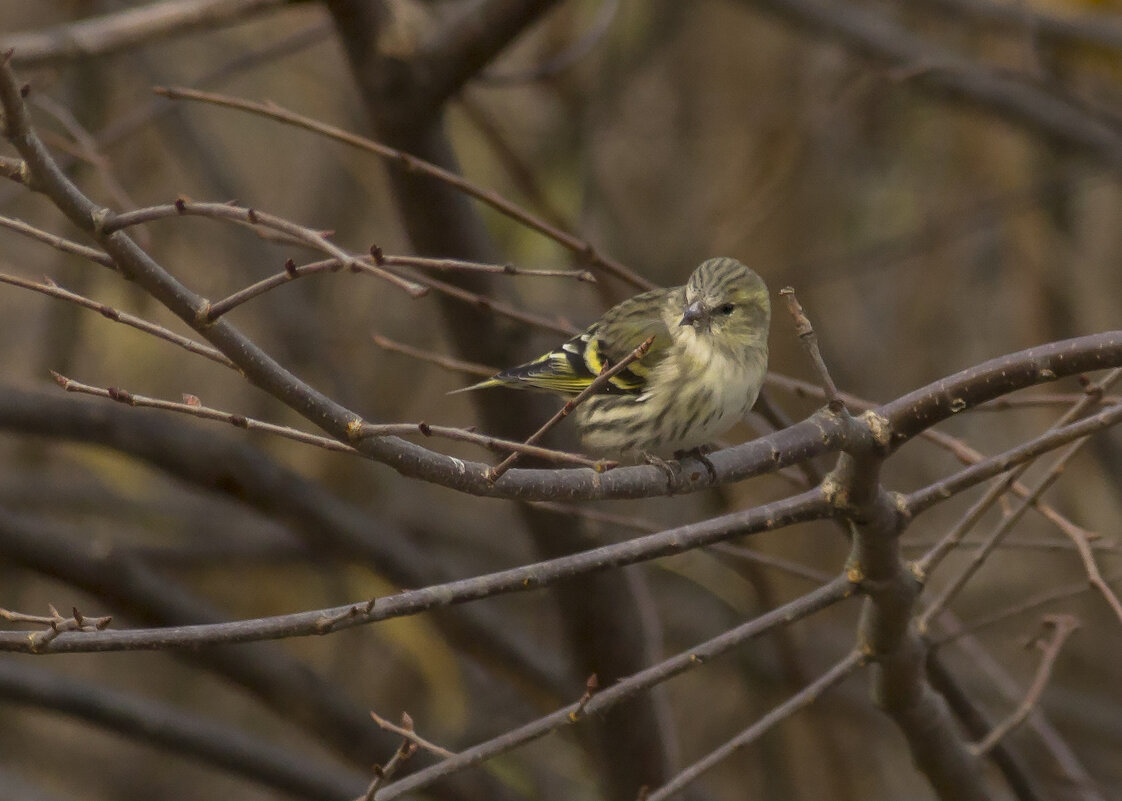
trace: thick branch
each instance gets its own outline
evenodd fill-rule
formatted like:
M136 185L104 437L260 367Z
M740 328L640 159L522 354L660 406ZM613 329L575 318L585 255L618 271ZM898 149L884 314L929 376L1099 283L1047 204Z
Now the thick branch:
M989 796L980 773L977 758L970 754L943 699L929 685L925 669L926 649L911 622L921 586L906 568L899 550L899 535L908 522L897 499L878 485L883 451L867 449L844 453L823 486L832 488L836 504L852 521L853 543L848 569L868 596L859 631L859 648L873 660L874 696L881 707L897 724L908 743L914 761L944 801L985 801Z

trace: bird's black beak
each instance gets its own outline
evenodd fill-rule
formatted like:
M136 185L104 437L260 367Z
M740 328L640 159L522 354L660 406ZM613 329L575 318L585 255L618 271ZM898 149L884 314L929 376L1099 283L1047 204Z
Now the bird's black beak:
M691 325L706 316L706 311L700 301L696 301L687 307L679 324L680 326Z

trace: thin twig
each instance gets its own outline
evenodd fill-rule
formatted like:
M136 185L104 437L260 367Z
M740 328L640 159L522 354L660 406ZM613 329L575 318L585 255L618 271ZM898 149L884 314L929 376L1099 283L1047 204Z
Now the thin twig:
M25 222L0 215L0 227L4 227L42 242L62 252L82 257L113 270L118 268L110 256L102 251L78 243L35 227Z
M537 271L453 260L427 259L416 257L382 255L369 259L364 256L357 258L357 263L347 265L336 257L297 266L291 259L286 262L283 271L261 280L211 304L209 308L209 319L215 320L236 307L288 282L311 275L329 272L338 272L348 267L350 271L367 271L372 273L397 275L421 287L431 288L449 295L448 288L452 287L455 296L468 302L487 307L491 311L530 324L568 335L570 329L551 320L516 309L506 304L436 281L379 269L385 266L408 266L450 270L457 269L514 275L559 276L575 277L579 280L596 279L586 271Z
M958 438L934 429L927 429L919 433L920 437L949 452L966 465L973 465L983 461L987 457ZM824 390L811 383L775 373L769 372L765 380L767 384L804 398L825 399ZM1032 501L1032 507L1064 533L1076 531L1089 533L1066 518L1049 505L1037 498ZM839 392L839 396L845 401L847 408L853 410L864 411L875 408L878 404L850 393ZM1012 491L1020 497L1025 498L1030 494L1029 488L1019 481L1015 481L1011 486ZM1075 399L1081 399L1082 395Z
M399 726L371 711L371 718L383 729L396 733L420 748L443 758L455 757L455 753L431 742L416 734L411 717L406 713L402 714L403 725Z
M176 412L203 419L223 422L245 430L260 431L336 452L355 453L354 447L330 438L204 406L193 396L187 396L184 402L176 402L135 394L117 387L101 388L85 384L51 371L52 375L64 390L113 400L131 406ZM594 460L583 456L496 438L464 429L431 425L421 422L376 425L363 423L355 428L355 439L370 436L408 436L419 435L473 443L502 454L523 453L558 464L575 465L603 472L617 466L617 462L606 460Z
M1108 604L1118 620L1122 624L1122 602L1110 587L1108 582L1104 579L1099 568L1090 544L1085 536L1073 535L1072 539L1078 551L1090 584L1103 598Z
M563 321L525 311L493 298L469 291L458 286L430 276L419 276L407 273L399 268L387 264L381 269L391 274L402 276L427 288L485 310L490 313L498 314L514 320L568 337L574 335L578 329ZM361 263L374 262L370 257L364 257Z
M507 71L485 70L475 80L484 84L507 86L535 82L550 79L570 68L590 53L602 40L616 18L619 6L619 0L603 0L588 30L575 40L567 45L561 52L530 68Z
M300 431L289 427L268 423L251 418L203 406L191 395L183 402L176 402L134 394L122 389L113 387L103 388L86 385L51 370L51 374L64 390L113 400L131 406L177 412L204 419L224 422L246 430L257 430L330 450L344 452L355 452L351 446L329 438Z
M526 440L525 444L530 445L536 442L550 430L558 424L583 402L604 387L610 379L625 369L633 362L644 357L656 338L652 335L616 364L603 371L583 390L575 397L567 401L556 414ZM517 452L507 457L504 461L490 470L488 476L489 480L494 482L513 465L518 456Z
M224 203L195 202L181 197L171 204L150 207L117 214L106 220L102 227L102 233L110 233L143 223L185 215L200 216L216 219L233 220L240 223L277 230L294 237L305 244L338 260L347 268L369 272L404 290L413 297L421 297L429 290L424 286L363 262L361 257L349 253L329 241L323 233L272 214L253 208Z
M112 616L89 618L82 615L76 607L72 607L72 617L63 617L52 604L48 604L50 616L36 616L0 609L0 618L13 622L43 626L48 628L29 635L26 639L32 653L36 653L64 632L93 632L104 631L112 621Z
M799 302L792 287L785 287L778 292L785 299L788 310L794 321L796 332L813 365L821 383L828 405L833 412L837 413L845 409L845 402L841 398L821 354L816 334L810 321Z
M279 286L296 279L323 272L337 272L343 269L343 262L337 259L328 259L298 266L290 259L285 262L284 270L237 291L222 299L211 303L208 308L208 319L215 321L233 309Z
M1053 588L998 610L961 623L952 632L932 638L928 636L927 640L932 648L942 647L960 638L991 626L1005 622L1011 618L1053 603L1083 595L1093 590L1087 581L1081 581L1076 583L1057 588ZM1122 582L1122 571L1114 571L1103 578L1108 583ZM939 619L945 621L945 616Z
M975 407L974 411L1004 411L1012 409L1049 408L1059 406L1068 407L1075 403L1079 402L1087 392L1082 393L1036 393L1022 397L1005 397L986 402ZM1103 394L1100 399L1101 405L1114 405L1122 402L1122 396Z
M962 540L977 521L1002 494L1026 471L1028 466L1024 465L1003 478L987 491L984 497L974 504L959 523L947 534L939 545L915 563L921 575L930 572L955 545ZM1021 447L1029 446L1033 443L1047 440L1058 430L1072 430L1079 426L1088 426L1090 420L1101 419L1105 415L1110 418L1111 409L1073 425L1064 427L1068 423L1079 418L1085 411L1098 403L1101 396L1111 385L1122 377L1122 370L1115 369L1087 391L1085 395L1057 420L1048 431ZM943 494L956 491L949 480L923 491L929 501L937 494ZM1038 497L1041 492L1032 492L1021 500ZM914 492L908 501L919 500L919 494ZM976 465L958 475L963 475L973 469L978 469ZM1070 537L1074 532L1064 530ZM1111 407L1116 411L1122 407ZM1105 425L1113 424L1109 419Z
M439 779L507 752L564 727L601 713L632 696L706 663L735 647L751 640L779 626L784 626L843 600L853 592L853 588L844 577L840 577L814 591L663 661L609 685L593 695L582 707L576 702L489 740L459 752L456 756L404 778L386 788L378 797L378 801L390 801L420 789ZM583 714L574 716L579 707Z
M1038 647L1043 654L1037 673L1022 702L1010 716L993 728L983 740L971 746L971 751L977 756L982 756L990 750L1004 737L1023 722L1033 710L1043 693L1050 678L1054 664L1065 642L1080 626L1079 620L1073 616L1064 614L1045 616L1043 624L1053 629L1051 636L1045 641L1039 635L1029 643L1029 647Z
M198 30L215 31L233 22L285 6L284 0L181 0L177 2L151 3L80 19L40 31L5 33L1 47L15 49L17 63L29 68L64 61L70 63L154 43L163 39Z
M112 620L112 616L105 616L90 618L83 615L76 608L72 608L72 616L68 618L62 616L53 606L49 606L51 612L51 616L31 615L0 608L0 619L15 623L20 623L39 626L47 626L56 630L69 625L71 630L90 631L101 631L107 628Z
M1065 465L1088 440L1088 434L1122 421L1122 407L1114 407L1099 414L1063 428L1053 429L1015 450L1032 453L1032 446L1055 440L1062 440L1067 434L1069 439L1075 439L1055 461L1033 489L1029 499L1022 500L1013 511L1003 517L971 560L922 614L917 623L920 630L956 596L1027 510L1033 497L1037 497L1049 488L1059 477ZM956 525L949 536L941 541L938 551L934 550L914 564L918 575L926 575L930 569L932 553L940 558L964 536L966 532L981 515L980 504L996 496L995 488L999 490L1006 484L1004 480L994 485L979 503L974 505L964 519L969 523ZM1122 623L1122 606L1098 573L1089 546L1081 549L1092 582L1104 596ZM1075 537L1076 544L1086 546L1086 537Z
M232 622L75 634L53 643L49 649L33 651L23 633L0 631L0 651L27 653L81 652L186 648L303 636L322 636L335 631L511 593L527 592L592 573L605 571L677 554L729 539L827 518L833 509L818 493L813 491L745 510L541 562L439 584L342 606ZM851 596L858 589L843 575L832 582L756 619L751 625L756 634L780 626ZM611 686L591 702L594 706L618 685ZM705 656L686 654L688 660Z
M33 291L90 309L113 321L129 326L155 337L169 342L227 367L234 368L233 362L216 349L206 344L197 342L163 327L65 289L48 279L48 283L39 283L6 274L0 273L0 282Z
M494 375L499 371L495 368L457 359L405 344L374 333L371 337L377 346L385 350L403 354L417 360L437 365L446 369L483 377L489 377Z
M378 790L393 777L400 765L414 755L419 748L407 739L403 739L402 743L388 762L384 765L375 765L373 771L374 777L363 797L363 801L373 801Z
M769 554L741 545L734 545L727 543L716 543L706 548L710 553L728 558L756 563L817 584L822 584L830 580L830 574L807 567L796 562ZM631 515L614 514L595 509L554 502L530 502L529 505L541 509L623 529L648 533L660 531L663 527L651 521Z
M585 259L589 263L643 291L655 286L617 261L602 255L587 242L557 228L490 190L484 189L462 177L431 163L396 149L292 112L272 103L258 103L219 94L183 88L158 87L153 91L172 100L187 100L203 102L256 114L302 128L377 155L394 163L406 171L422 173L448 184L486 204L503 214L544 235Z
M135 204L126 189L117 179L113 171L110 160L100 149L96 139L79 121L69 109L41 92L32 96L32 102L55 119L65 129L72 139L76 148L74 155L91 166L99 176L110 198L120 207L129 207ZM152 246L148 232L143 231L138 239L145 248Z
M405 436L419 434L426 436L437 436L451 440L468 442L483 446L494 452L505 454L521 454L538 458L555 464L574 465L591 468L597 472L603 472L619 466L617 461L592 459L585 456L546 448L527 443L501 439L469 430L433 425L422 422L417 424L363 424L355 430L354 436L359 439L371 436Z
M647 801L663 801L698 779L702 774L740 749L752 743L785 719L814 702L824 692L843 680L864 664L866 655L855 649L824 674L766 714L755 723L727 742L675 776L660 788L647 796Z
M555 277L573 278L581 282L596 283L595 275L587 270L551 269L529 269L516 267L511 264L490 264L454 259L443 259L414 256L390 255L382 253L380 248L371 248L376 265L389 265L446 271L478 272L516 276Z

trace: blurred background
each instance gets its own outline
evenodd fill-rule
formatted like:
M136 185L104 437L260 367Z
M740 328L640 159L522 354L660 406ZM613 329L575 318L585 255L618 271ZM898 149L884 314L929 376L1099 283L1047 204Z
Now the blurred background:
M792 285L814 323L834 379L844 392L882 403L975 363L1038 344L1118 327L1122 294L1122 203L1117 154L1083 147L1042 124L1029 124L997 96L970 99L930 82L933 73L1004 78L1069 105L1122 139L1122 6L1108 1L837 3L856 23L877 18L929 48L904 67L843 36L824 36L781 1L570 0L558 4L447 104L444 124L465 176L573 232L658 285L680 284L701 259L727 254L754 266L773 290L771 370L807 381L814 377L776 292ZM0 428L0 503L12 517L0 546L0 607L44 615L48 605L114 616L115 627L174 619L120 589L142 575L230 620L312 609L394 592L403 579L370 554L396 540L420 558L416 584L494 571L540 558L513 503L459 495L361 459L209 424L63 395L47 373L177 401L185 392L216 408L308 429L308 424L229 370L59 300L0 284L0 367L4 395L33 403L40 392L144 432L173 426L212 459L245 458L246 470L283 471L291 502L206 480L164 454L7 421ZM197 87L277 104L353 132L370 134L369 116L324 6L288 3L110 54L15 61L46 140L88 195L117 210L170 202L177 197L242 203L326 231L351 251L412 252L379 159L262 117L154 96L153 85ZM60 688L85 688L168 705L324 765L328 774L364 777L397 746L391 737L348 750L298 714L213 667L227 658L161 652L2 658L12 676L0 694L0 798L278 798L283 791L82 719ZM581 696L585 675L551 590L487 600L484 605L540 663L538 672L456 641L454 621L422 616L274 646L362 715L410 713L422 735L457 751ZM376 345L372 334L445 356L477 332L445 326L436 292L414 301L369 276L339 272L293 281L234 311L228 318L304 381L373 421L479 425L471 395L446 396L472 377ZM896 729L873 707L862 674L709 774L691 798L932 799ZM781 567L703 551L628 569L614 578L637 598L648 652L666 657L814 587L785 564L836 574L849 548L839 529L823 523L757 536L749 544ZM677 765L687 764L722 743L842 656L851 647L858 605L851 602L664 685L657 694ZM1065 649L1041 706L1103 798L1122 798L1122 625L1098 595L1084 592L1043 609L1076 613L1085 626ZM208 298L220 298L308 256L235 225L184 217L144 226L137 239L178 279ZM966 621L1041 592L1086 582L1079 560L1055 528L1031 513L953 606ZM607 798L594 749L569 731L503 757L444 797ZM765 477L692 496L586 505L609 521L563 516L592 545L783 498L796 489L787 478ZM0 227L0 271L61 286L187 334L191 331L119 275ZM1120 441L1108 435L1085 449L1046 498L1060 513L1099 535L1104 574L1118 569ZM1023 643L1038 630L1036 609L979 632L980 651L942 649L963 688L996 721L1014 707L990 667L1023 692L1038 662ZM500 276L493 286L500 299L568 326L583 326L633 290L614 280ZM969 413L940 427L986 454L1001 451L1045 429L1066 407L1046 404ZM144 3L0 0L0 47L26 36ZM501 262L532 269L584 268L583 261L551 240L478 205ZM379 48L404 55L470 3L389 1ZM911 491L959 468L954 455L919 440L900 451L884 478L892 490ZM44 198L8 181L0 187L0 214L73 239L81 237ZM291 499L306 490L379 546L316 541L326 525ZM959 518L975 493L923 514L905 539L915 555ZM506 322L526 359L557 343L559 333ZM773 385L770 400L795 421L820 404ZM53 704L18 690L33 676L60 681ZM427 446L478 462L495 459L471 445L425 440ZM102 164L72 158L76 131L94 139ZM1039 765L1049 798L1085 797ZM1075 379L1033 391L1041 400L1082 392ZM771 429L756 417L728 437L739 442ZM1075 34L1057 38L1041 20L1072 20ZM948 561L946 576L972 556L968 548Z

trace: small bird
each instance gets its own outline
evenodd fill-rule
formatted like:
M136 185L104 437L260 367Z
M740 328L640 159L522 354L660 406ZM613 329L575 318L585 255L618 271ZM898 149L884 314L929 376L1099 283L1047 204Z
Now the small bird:
M626 357L651 336L655 337L648 353L611 378L599 392L586 399L572 412L587 453L661 457L694 451L720 436L749 412L758 397L767 367L770 300L765 282L752 270L733 258L711 258L697 267L684 286L648 291L619 303L581 334L531 362L504 370L491 378L457 392L497 386L545 391L572 398L586 388L601 372Z

